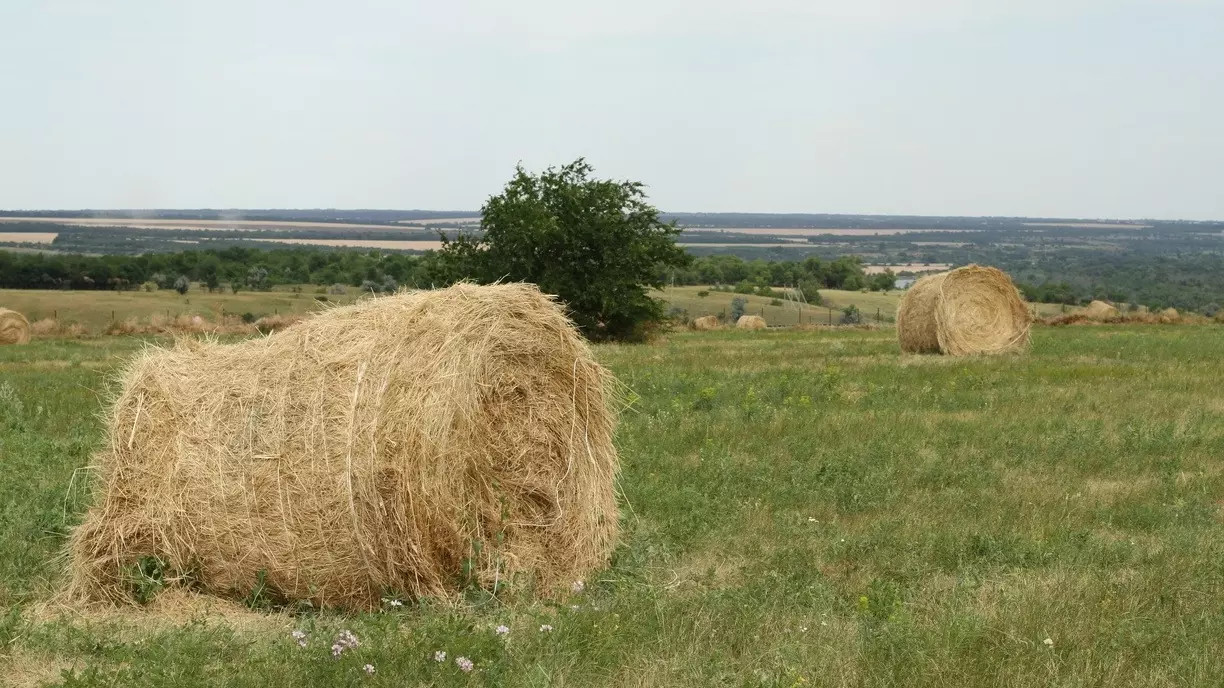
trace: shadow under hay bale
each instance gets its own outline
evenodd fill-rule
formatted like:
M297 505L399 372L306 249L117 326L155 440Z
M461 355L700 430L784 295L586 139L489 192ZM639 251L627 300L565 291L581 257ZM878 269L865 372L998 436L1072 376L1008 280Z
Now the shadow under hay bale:
M750 315L743 315L736 321L736 329L758 330L767 328L767 324L764 318L760 316Z
M25 344L30 341L31 331L30 324L23 314L0 307L0 345L14 345Z
M171 349L152 349L129 366L110 414L107 446L95 457L100 473L91 510L70 538L68 596L80 600L130 601L130 571L143 560L160 559L169 579L187 578L202 591L227 598L244 598L260 579L268 596L289 601L308 600L318 607L375 608L386 591L454 599L468 583L489 587L522 574L546 595L606 564L618 532L614 487L619 464L613 444L612 377L596 360L559 307L532 285L458 285L444 290L398 294L328 311L270 336L232 344L184 340Z
M914 283L906 292L899 306L896 319L898 340L902 351L909 353L941 353L951 355L996 354L1023 350L1028 347L1032 316L1023 300L1008 276L996 268L971 265L948 272L926 276Z

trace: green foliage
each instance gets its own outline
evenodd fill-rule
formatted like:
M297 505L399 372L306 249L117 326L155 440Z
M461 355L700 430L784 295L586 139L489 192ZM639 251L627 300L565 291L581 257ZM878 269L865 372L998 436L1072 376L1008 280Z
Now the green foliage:
M185 295L189 291L191 283L187 276L181 274L175 281L173 285L174 289L181 295Z
M736 297L731 300L730 322L735 323L744 315L747 304L747 300L741 297Z
M697 296L700 298L706 298L708 297L710 292L707 290L702 290L697 292Z
M881 273L871 276L869 280L869 289L873 291L889 291L895 288L896 276L890 269Z
M840 320L840 324L845 325L856 325L863 323L863 317L861 312L855 305L851 304L842 309Z
M558 295L566 305L575 323L590 339L636 340L664 318L662 304L648 295L648 289L663 287L662 271L687 265L690 259L675 242L680 228L660 221L658 210L648 203L642 183L592 178L593 168L582 159L532 175L520 166L501 194L491 197L482 208L482 236L445 240L440 255L456 271L486 283L501 280L534 282L545 292Z
M814 279L804 279L798 282L798 287L806 303L815 306L821 305L823 300L819 290L820 285L818 281Z

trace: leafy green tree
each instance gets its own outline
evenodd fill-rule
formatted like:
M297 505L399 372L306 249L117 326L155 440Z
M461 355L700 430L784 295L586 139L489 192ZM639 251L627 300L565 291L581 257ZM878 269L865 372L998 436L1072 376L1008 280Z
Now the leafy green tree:
M186 275L180 275L175 281L173 285L174 289L181 295L185 295L190 288L190 282Z
M822 297L819 291L820 283L814 279L807 279L799 281L798 288L804 300L810 305L817 306L822 304Z
M896 276L890 269L886 269L883 273L878 274L871 277L869 286L872 291L888 291L895 288Z
M563 300L578 327L591 339L636 340L664 320L663 303L649 296L649 289L663 287L661 276L667 267L684 267L691 260L674 241L681 230L673 223L661 223L657 209L649 204L641 182L593 179L593 168L581 158L560 168L551 167L539 174L530 174L520 166L501 194L489 198L482 208L482 237L443 238L442 259L453 275L472 276L479 281L528 281Z

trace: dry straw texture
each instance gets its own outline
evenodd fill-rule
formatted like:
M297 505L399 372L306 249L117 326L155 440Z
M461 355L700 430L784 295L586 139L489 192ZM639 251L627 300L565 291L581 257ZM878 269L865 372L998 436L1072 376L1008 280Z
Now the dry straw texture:
M607 563L618 528L612 380L556 304L531 285L458 286L442 290L399 294L332 310L273 335L229 345L183 340L172 349L153 349L129 366L109 418L108 444L96 457L99 473L94 504L70 542L70 599L129 600L125 585L133 563L154 556L207 592L228 598L249 594L262 571L272 596L346 608L373 608L388 591L411 596L457 596L464 578L489 588L523 573L545 595Z
M739 329L758 330L767 328L767 324L764 318L760 316L748 315L744 315L739 318L736 323L736 327Z
M30 323L22 314L8 309L0 308L0 345L15 344L24 344L29 342L31 333Z
M1088 318L1098 320L1106 320L1119 318L1121 314L1117 308L1110 304L1099 300L1094 300L1088 306L1083 309L1082 313Z
M1160 324L1177 324L1181 322L1181 317L1178 311L1175 308L1169 307L1160 312L1159 317Z
M713 330L719 328L719 322L717 316L712 315L708 315L697 318L693 322L693 327L697 330Z
M897 318L898 340L903 351L915 353L942 353L952 355L995 354L1024 350L1028 347L1032 315L1008 276L996 268L972 265L922 278L908 289L898 309Z

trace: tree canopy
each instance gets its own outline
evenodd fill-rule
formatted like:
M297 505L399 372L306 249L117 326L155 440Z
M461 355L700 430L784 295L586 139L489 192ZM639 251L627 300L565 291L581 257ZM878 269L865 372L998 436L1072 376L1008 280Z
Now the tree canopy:
M659 211L648 202L642 183L593 178L593 168L582 158L560 168L550 167L536 175L520 167L501 193L490 198L482 208L481 236L445 240L441 254L453 264L455 274L470 276L481 282L528 281L563 300L576 324L590 339L638 339L664 318L663 305L648 294L650 289L663 287L663 275L668 268L687 266L692 259L675 243L681 228L659 220Z

